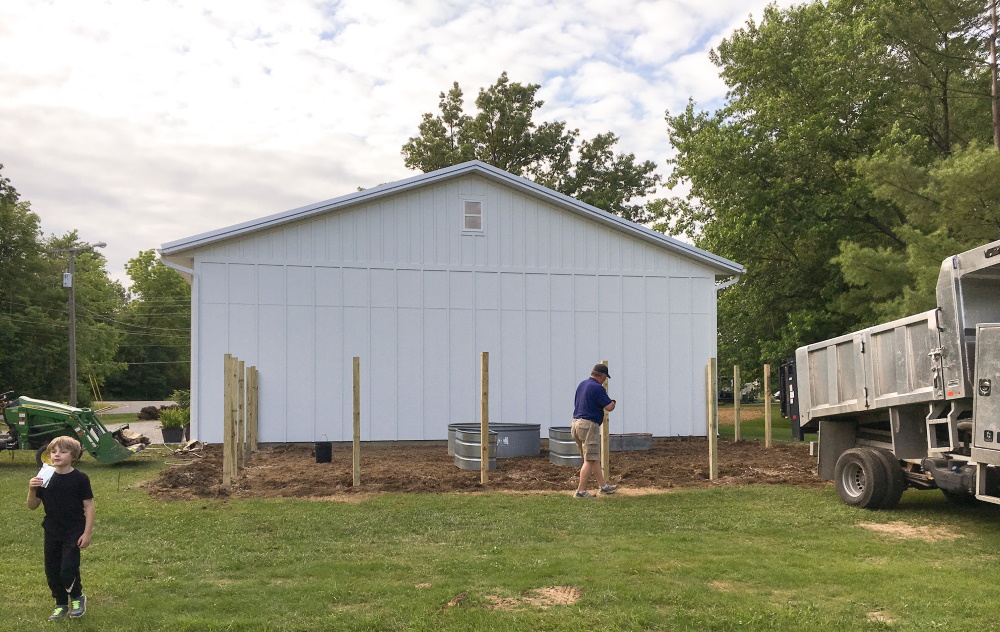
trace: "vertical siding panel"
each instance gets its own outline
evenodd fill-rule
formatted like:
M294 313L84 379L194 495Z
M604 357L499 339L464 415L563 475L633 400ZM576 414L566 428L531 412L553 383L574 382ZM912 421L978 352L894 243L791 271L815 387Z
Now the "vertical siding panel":
M286 411L286 386L287 369L286 364L287 334L286 309L284 305L272 304L259 305L260 323L258 338L260 357L258 368L260 376L259 407L260 418L267 421L261 424L259 438L260 442L288 442Z
M286 352L287 380L286 389L288 400L287 412L288 441L316 441L319 437L316 433L316 380L315 289L314 268L305 266L286 266L287 336L288 344Z
M372 388L376 389L369 401L371 412L368 439L382 438L392 440L400 439L397 429L398 412L397 407L397 337L399 332L395 308L372 307L370 315L371 323L371 339L370 343Z
M345 390L345 381L351 381L352 377L345 380L345 373L350 373L351 357L344 353L343 338L344 323L342 309L342 274L339 268L316 268L315 276L316 318L316 408L317 412L316 431L318 438L325 436L334 442L352 439L351 435L345 436L341 419L345 408L353 405Z

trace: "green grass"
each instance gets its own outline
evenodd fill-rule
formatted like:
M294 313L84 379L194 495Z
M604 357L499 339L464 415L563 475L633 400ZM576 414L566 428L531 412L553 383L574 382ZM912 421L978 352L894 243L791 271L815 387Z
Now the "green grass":
M992 629L996 619L992 578L997 564L1000 508L990 505L952 508L939 493L908 491L897 511L866 512L841 505L834 490L765 486L678 491L671 494L578 501L566 494L384 495L355 503L264 500L156 502L136 486L158 473L168 456L149 453L115 466L101 466L88 459L81 464L94 483L98 519L92 547L84 553L84 583L91 602L85 619L59 623L82 631L345 630L869 630ZM5 531L3 630L53 630L45 619L52 608L42 569L41 509L32 513L23 506L28 480L35 472L29 453L0 454L0 491ZM552 586L578 586L583 596L575 605L507 611L490 609L487 596L516 597L526 590ZM858 526L867 520L944 528L962 537L938 542L896 539ZM870 621L873 612L885 613L894 623ZM465 592L465 602L449 608L446 603Z
M111 424L134 423L139 421L137 413L110 413L108 414L102 413L97 415L104 424Z
M745 440L763 440L765 436L764 404L742 404L741 409L741 438ZM787 419L782 418L779 404L775 402L772 406L772 439L777 442L792 442L791 422ZM720 425L719 434L723 438L734 439L735 425L728 425ZM817 434L805 434L804 441L813 441L817 440ZM720 411L727 410L731 412L733 405L719 406Z

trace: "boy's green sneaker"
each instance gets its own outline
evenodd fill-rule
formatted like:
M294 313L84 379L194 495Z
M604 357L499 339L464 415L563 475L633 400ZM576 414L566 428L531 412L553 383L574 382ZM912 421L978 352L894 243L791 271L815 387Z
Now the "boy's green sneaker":
M69 614L70 618L80 618L86 613L86 604L87 598L83 594L77 599L71 600L71 606L72 608Z
M55 621L61 619L65 617L69 614L69 607L66 605L57 605L52 613L47 620L51 621Z

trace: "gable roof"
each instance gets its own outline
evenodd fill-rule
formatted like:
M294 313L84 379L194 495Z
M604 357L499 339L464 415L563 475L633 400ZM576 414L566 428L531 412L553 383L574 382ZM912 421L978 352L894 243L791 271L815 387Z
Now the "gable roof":
M695 260L717 270L717 276L741 275L745 269L739 264L633 222L624 219L563 194L480 161L475 160L335 198L163 244L159 251L162 257L180 254L185 251L282 225L353 205L375 200L419 187L466 175L477 175L510 187L602 224L609 226L667 250Z

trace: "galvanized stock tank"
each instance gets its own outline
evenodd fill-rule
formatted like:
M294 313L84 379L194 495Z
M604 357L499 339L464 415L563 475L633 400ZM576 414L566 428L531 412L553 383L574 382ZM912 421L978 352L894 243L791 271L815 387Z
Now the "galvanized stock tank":
M489 430L496 433L496 458L509 458L523 456L536 456L540 454L540 425L536 424L490 423ZM448 456L455 456L455 447L456 431L460 429L472 431L478 434L481 427L477 424L456 423L448 425Z
M580 466L584 463L576 444L572 437L571 427L565 426L549 427L549 459L551 463L561 466Z

